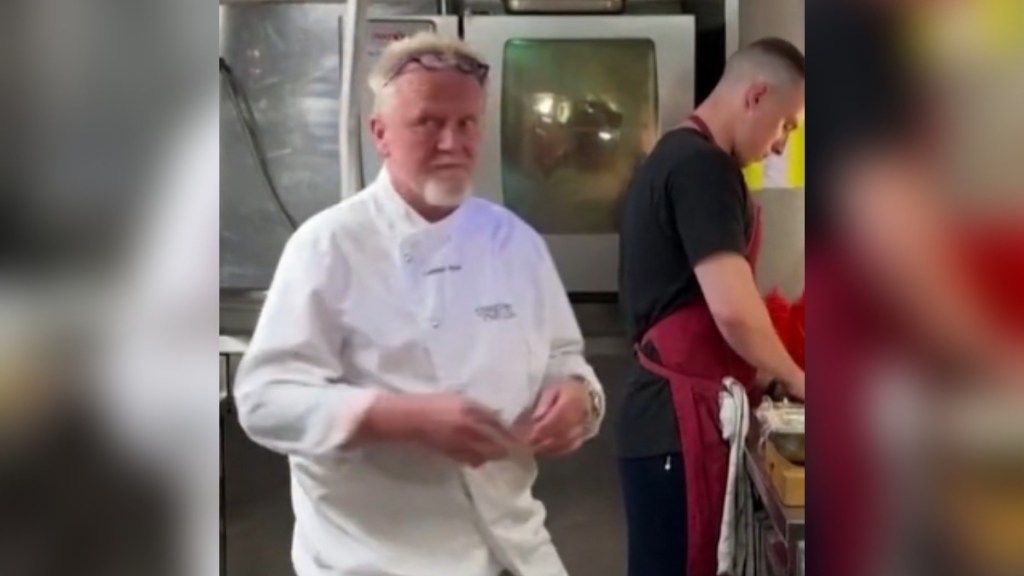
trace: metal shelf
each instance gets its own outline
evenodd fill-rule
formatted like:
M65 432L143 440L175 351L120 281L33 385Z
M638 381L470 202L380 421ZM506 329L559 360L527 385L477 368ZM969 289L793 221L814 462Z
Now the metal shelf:
M794 573L798 563L799 544L805 540L805 509L783 505L769 482L767 473L762 464L762 460L756 446L749 441L744 451L748 471L759 499L764 505L767 511L773 527L786 546L788 554L788 564L791 569L790 574ZM758 434L752 433L751 438L757 438Z

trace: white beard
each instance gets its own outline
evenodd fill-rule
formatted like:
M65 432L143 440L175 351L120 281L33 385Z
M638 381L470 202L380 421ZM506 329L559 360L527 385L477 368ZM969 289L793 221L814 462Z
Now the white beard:
M432 177L426 181L423 192L425 202L433 207L442 208L453 208L459 206L470 195L470 188L466 183L460 180L436 178Z

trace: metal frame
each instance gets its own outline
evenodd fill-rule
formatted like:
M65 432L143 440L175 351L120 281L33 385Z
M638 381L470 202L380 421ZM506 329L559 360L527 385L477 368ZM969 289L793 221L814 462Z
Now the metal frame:
M346 12L340 23L342 53L341 68L339 125L344 128L339 131L341 199L355 193L362 188L364 182L360 149L360 124L361 114L357 113L360 105L360 96L354 78L365 78L363 51L365 44L367 3L363 0L346 0Z
M748 471L757 497L762 503L767 511L774 529L786 545L788 563L787 571L794 575L799 551L798 545L805 540L805 509L785 506L781 503L769 481L765 470L761 463L759 451L748 442L745 446L744 455Z
M658 104L657 114L659 131L663 133L680 124L693 107L696 29L693 15L612 15L604 16L467 16L464 21L464 39L490 61L492 83L487 98L487 114L478 170L474 182L474 191L479 196L503 204L504 197L501 179L501 79L503 75L502 53L505 43L512 39L615 39L636 38L649 39L655 43ZM568 292L617 292L618 234L596 234L592 235L549 235L545 237ZM601 265L594 266L596 253Z
M225 418L233 415L231 392L231 362L230 355L222 352L219 356L221 364L220 368L223 385L219 401L219 422L220 500L219 504L220 518L220 575L225 576L228 572L227 556L228 552L227 532L226 481L226 457Z
M725 50L725 57L728 58L740 48L740 37L739 6L740 0L723 0L723 5L726 31Z

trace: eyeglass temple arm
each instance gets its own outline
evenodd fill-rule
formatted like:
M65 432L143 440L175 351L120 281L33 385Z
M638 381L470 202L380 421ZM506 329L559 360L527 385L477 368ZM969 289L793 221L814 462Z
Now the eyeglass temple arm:
M360 95L361 91L355 80L364 77L363 68L366 62L362 56L365 52L367 21L367 0L347 0L346 5L346 12L340 23L342 50L342 68L339 122L340 180L341 184L340 197L344 199L353 195L362 189L364 181L361 157L360 136L361 122Z

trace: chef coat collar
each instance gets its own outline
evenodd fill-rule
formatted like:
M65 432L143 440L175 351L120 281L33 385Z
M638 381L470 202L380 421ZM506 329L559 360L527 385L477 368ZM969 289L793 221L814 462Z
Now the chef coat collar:
M391 178L386 169L382 168L373 184L375 194L380 200L379 205L381 209L382 222L388 233L401 239L413 236L425 236L449 239L463 217L465 210L465 201L452 213L440 221L430 222L424 218L406 202L393 186Z

